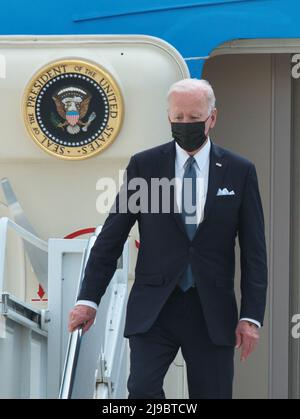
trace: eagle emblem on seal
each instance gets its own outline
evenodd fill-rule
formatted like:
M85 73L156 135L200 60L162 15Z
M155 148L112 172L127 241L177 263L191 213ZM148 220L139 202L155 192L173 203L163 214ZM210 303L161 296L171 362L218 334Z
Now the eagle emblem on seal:
M73 86L72 86L59 89L52 97L55 103L58 115L55 115L52 111L51 120L55 127L63 130L67 129L68 133L73 135L78 134L81 130L87 132L89 127L96 117L96 113L92 112L84 122L84 119L87 115L92 95L85 89Z

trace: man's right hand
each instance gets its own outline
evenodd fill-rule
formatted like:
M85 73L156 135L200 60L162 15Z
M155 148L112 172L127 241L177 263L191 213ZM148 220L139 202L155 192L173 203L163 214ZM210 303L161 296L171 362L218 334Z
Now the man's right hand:
M70 313L69 318L69 322L68 326L69 332L72 332L77 329L81 327L82 327L83 333L87 332L93 324L96 316L97 312L95 309L85 305L76 305Z

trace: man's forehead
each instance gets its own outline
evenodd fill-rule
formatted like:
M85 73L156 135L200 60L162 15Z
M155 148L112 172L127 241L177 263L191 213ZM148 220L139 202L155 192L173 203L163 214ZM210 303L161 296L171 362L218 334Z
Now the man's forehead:
M192 109L199 112L203 111L204 113L206 110L208 105L206 96L203 94L196 94L198 95L192 94L188 94L185 92L178 93L173 92L175 93L170 96L169 105L169 107L173 110L177 111L182 109L182 110L187 108Z
M171 107L184 105L187 106L206 107L207 105L207 98L204 92L174 92L169 98L169 102Z

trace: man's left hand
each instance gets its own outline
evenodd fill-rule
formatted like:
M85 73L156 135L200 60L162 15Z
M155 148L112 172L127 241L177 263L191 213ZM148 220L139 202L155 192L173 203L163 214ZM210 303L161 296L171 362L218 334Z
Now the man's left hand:
M245 361L248 357L255 349L257 345L259 340L259 336L258 327L254 324L243 320L239 322L236 331L236 349L241 348L241 361Z

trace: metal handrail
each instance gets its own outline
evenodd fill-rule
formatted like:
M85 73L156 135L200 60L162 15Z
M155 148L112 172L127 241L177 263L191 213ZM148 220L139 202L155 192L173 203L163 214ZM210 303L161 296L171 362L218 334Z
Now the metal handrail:
M73 387L75 379L76 370L79 353L80 349L81 341L83 334L82 328L81 328L74 331L70 336L66 357L67 362L65 364L59 395L59 399L71 399Z
M76 330L70 334L68 344L59 395L59 399L70 399L74 397L81 397L84 393L86 397L91 397L90 392L92 383L90 380L95 380L93 383L96 387L101 382L103 388L96 394L104 396L106 393L109 399L114 396L116 389L117 376L116 371L120 366L116 350L124 346L120 344L121 328L121 322L124 299L127 294L125 289L127 284L119 283L117 277L106 303L109 303L110 309L118 319L115 319L116 323L112 323L102 312L101 320L106 318L106 331L102 329L102 323L99 323L93 333L83 339L83 332L82 328ZM83 362L86 350L89 351L87 346L99 338L99 331L103 332L104 339L110 347L110 353L106 354L101 343L100 357L98 351L90 353L91 357L87 360L87 364ZM91 249L100 231L100 226L96 230L95 235L90 238L82 260L76 297L77 301L80 290L82 281L84 276L85 268ZM85 374L89 377L85 382L90 391L86 392L86 387L82 392L78 387L84 378L80 379L81 374ZM90 367L95 369L94 374L91 374ZM113 317L109 310L107 315ZM126 247L126 255L128 251L128 244ZM108 323L110 325L108 333L107 331ZM96 341L100 343L101 339ZM127 271L128 267L125 263ZM88 339L92 336L92 340ZM121 270L124 268L123 264Z
M8 218L4 217L0 219L0 296L3 292L5 271L6 245L7 241L7 234L9 229L13 230L19 236L24 240L31 244L37 248L45 252L48 252L48 244L44 241L28 231Z
M70 399L72 395L73 388L77 365L83 332L81 327L70 334L69 338L67 351L60 389L59 394L59 399ZM76 295L76 301L80 290L84 274L85 268L90 251L102 226L101 226L96 229L95 234L89 239L87 247L84 253L81 265L79 278L78 287Z

